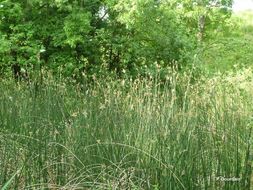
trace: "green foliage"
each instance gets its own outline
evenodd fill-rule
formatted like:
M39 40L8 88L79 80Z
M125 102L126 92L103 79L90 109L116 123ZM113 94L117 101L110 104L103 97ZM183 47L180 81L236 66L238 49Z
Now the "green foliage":
M247 13L242 13L238 15L233 15L229 22L227 22L227 28L230 28L230 30L226 31L222 34L216 34L215 40L211 40L207 41L203 44L202 50L200 50L199 56L201 60L202 64L199 66L203 68L207 74L208 73L213 74L217 72L222 72L222 73L233 70L237 72L238 68L251 67L253 60L253 56L251 52L253 51L253 30L252 13Z
M119 20L125 24L133 31L133 37L136 49L137 56L145 62L143 63L152 64L156 62L165 62L165 65L171 64L174 61L181 61L181 59L189 49L186 47L192 47L190 44L190 40L186 36L186 31L184 26L180 26L180 22L177 17L176 12L169 7L165 4L158 4L153 1L137 1L135 10L128 10L127 7L124 14L120 9L120 15Z
M67 17L64 22L64 30L67 37L66 42L68 44L72 47L74 48L78 45L77 44L85 43L85 41L88 41L84 38L87 36L91 29L90 22L90 14L84 13L74 13L76 12L72 13L68 16Z
M25 1L17 0L5 0L0 2L0 28L1 36L0 40L1 68L2 72L14 65L20 67L30 70L45 68L51 70L55 73L61 72L67 76L80 76L84 73L91 76L95 73L116 71L117 75L121 76L126 71L133 76L137 76L146 67L152 68L152 65L157 63L162 67L179 65L179 67L189 64L193 61L191 56L198 46L197 36L200 32L198 26L200 15L206 16L205 25L205 30L201 31L205 37L205 40L210 39L214 32L219 33L221 29L217 30L231 14L221 6L228 5L230 1L216 2L215 7L209 7L214 1L178 1L128 0L122 0L118 1L112 0L97 1L91 0L80 1L60 0L48 0L44 1L38 0Z

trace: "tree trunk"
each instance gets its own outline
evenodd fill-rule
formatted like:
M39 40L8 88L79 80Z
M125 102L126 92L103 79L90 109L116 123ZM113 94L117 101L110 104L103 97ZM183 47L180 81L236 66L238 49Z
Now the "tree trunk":
M12 67L12 69L13 75L16 81L19 81L21 76L21 68L19 64L17 62L17 52L15 50L11 50L11 56L13 60Z
M199 18L198 26L199 24L198 29L198 41L201 42L202 42L204 37L205 27L206 16L205 15L201 15Z

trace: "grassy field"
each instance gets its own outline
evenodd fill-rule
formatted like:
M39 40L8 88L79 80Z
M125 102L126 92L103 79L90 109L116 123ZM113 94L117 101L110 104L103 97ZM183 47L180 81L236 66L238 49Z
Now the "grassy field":
M253 111L253 78L251 69L245 69L234 74L218 75L208 79L204 77L195 82L191 77L191 73L180 74L172 73L165 83L160 84L155 80L97 80L92 87L72 85L67 82L61 82L49 79L39 89L35 86L7 81L0 82L0 186L3 190L8 189L135 189L171 190L184 189L237 190L252 189L253 183L252 165L253 159L252 145Z

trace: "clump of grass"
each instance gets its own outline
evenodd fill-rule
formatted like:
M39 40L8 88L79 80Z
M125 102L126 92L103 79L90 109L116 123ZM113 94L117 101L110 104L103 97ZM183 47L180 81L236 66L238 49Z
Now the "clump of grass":
M1 83L0 108L0 186L8 185L10 189L159 189L250 189L252 182L252 118L252 78L248 69L240 74L223 76L216 76L211 79L199 78L193 85L190 74L184 74L172 73L166 82L160 83L155 79L146 80L142 79L132 81L128 79L122 80L102 80L95 81L92 87L75 85L48 79L46 84L38 88L32 85L18 84L9 81ZM235 177L239 181L221 181ZM240 84L236 84L236 79L240 80ZM15 172L20 168L19 174ZM244 77L247 72L249 77Z

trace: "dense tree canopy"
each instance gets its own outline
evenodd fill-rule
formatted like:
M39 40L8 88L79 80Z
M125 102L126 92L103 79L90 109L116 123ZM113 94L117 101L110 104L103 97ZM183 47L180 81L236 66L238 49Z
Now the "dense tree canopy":
M115 71L119 75L126 71L134 75L141 73L147 68L157 64L164 67L176 64L180 66L191 63L190 53L194 52L201 42L210 39L215 33L219 33L223 24L230 15L231 0L136 0L23 0L0 0L0 55L0 69L2 73L12 70L17 78L25 69L26 71L45 68L51 70L56 73L60 72L65 75L80 78L81 74L91 75L102 71Z

